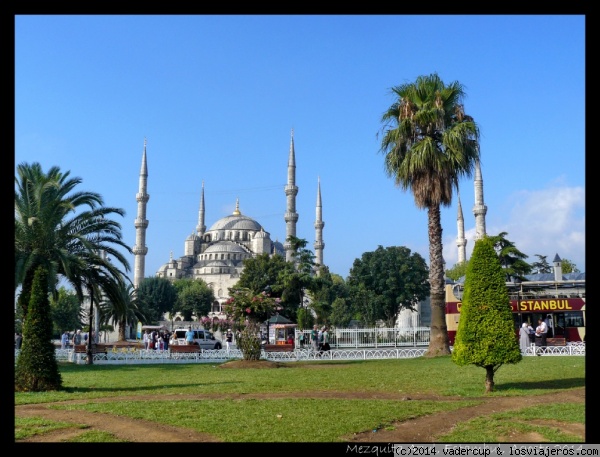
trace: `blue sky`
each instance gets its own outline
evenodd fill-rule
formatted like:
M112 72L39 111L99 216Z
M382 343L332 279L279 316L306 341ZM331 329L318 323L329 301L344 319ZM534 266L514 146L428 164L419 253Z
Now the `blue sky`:
M288 15L88 15L16 15L15 20L15 164L40 162L45 170L55 165L84 181L78 188L101 193L107 206L124 208L127 216L120 219L126 244L135 245L136 197L144 139L147 143L148 183L146 276L152 276L163 263L184 254L184 240L197 226L201 185L205 182L206 226L233 212L238 197L242 213L259 221L274 240L285 241L285 192L290 135L295 133L298 233L313 251L317 181L322 182L324 261L332 271L346 278L355 259L380 246L405 246L428 259L427 211L417 209L411 194L396 187L384 171L380 143L381 115L394 101L389 88L435 72L447 83L458 81L466 88L465 110L479 123L487 234L505 232L532 264L542 254L551 263L556 253L585 270L585 15ZM444 257L448 268L457 262L457 202L442 210ZM459 186L465 222L468 258L474 245L474 182L464 179Z

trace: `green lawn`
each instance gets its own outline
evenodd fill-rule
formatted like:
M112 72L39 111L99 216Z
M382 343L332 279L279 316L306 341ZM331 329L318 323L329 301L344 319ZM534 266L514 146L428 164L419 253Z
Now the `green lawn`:
M59 364L65 390L57 392L33 393L15 393L15 405L80 399L88 400L86 404L55 405L55 407L102 412L166 423L208 433L225 442L338 442L354 432L390 427L393 422L421 415L477 403L484 394L485 370L473 366L458 367L447 356L433 359L418 358L413 359L342 362L291 362L278 369L237 369L221 368L218 364L146 365L91 365ZM519 364L502 366L495 374L495 392L487 396L531 396L585 386L585 357L526 357ZM503 427L515 426L514 415L499 414L489 420L464 424L463 429L446 438L446 442L462 441L459 436L468 437L467 441L494 442L489 437L502 432ZM408 397L422 395L460 396L464 400L457 402L384 400L362 399L350 396L343 399L311 399L307 392L372 393L388 394L392 393ZM565 421L585 423L585 405L581 404L547 412ZM35 421L18 419L15 424L16 439L52 429L52 423L41 427ZM79 441L105 442L117 440L102 434L83 434ZM280 395L269 399L238 398L240 394L268 394ZM314 417L331 417L328 427L321 427ZM564 435L548 433L549 442L562 442ZM212 397L200 399L177 399L182 395L208 395ZM136 396L159 395L153 401L136 401ZM109 397L116 401L88 402L92 399ZM515 425L526 431L527 424L525 420ZM523 417L536 413L523 409ZM559 410L569 414L558 414Z

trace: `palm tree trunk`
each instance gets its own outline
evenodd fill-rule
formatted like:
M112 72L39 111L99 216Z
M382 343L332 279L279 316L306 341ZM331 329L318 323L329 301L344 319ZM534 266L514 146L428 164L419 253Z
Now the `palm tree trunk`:
M119 330L118 331L118 340L121 341L126 341L125 330L127 323L127 322L128 321L124 320L118 323L118 325Z
M423 354L427 357L433 357L446 355L450 354L449 342L446 323L445 300L444 262L443 255L442 234L441 217L439 205L429 207L428 214L429 250L430 257L429 274L431 315L430 342L427 353Z

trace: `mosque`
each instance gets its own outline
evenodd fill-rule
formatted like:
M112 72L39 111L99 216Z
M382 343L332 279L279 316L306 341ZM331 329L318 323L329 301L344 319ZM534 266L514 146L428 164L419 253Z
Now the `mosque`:
M290 244L272 240L268 231L257 221L241 212L238 198L233 213L217 221L207 230L205 223L204 182L201 190L198 222L194 231L184 240L184 254L176 259L171 252L170 259L157 270L156 276L173 280L182 278L203 279L211 288L215 296L210 317L223 317L222 306L228 299L228 290L236 284L243 269L243 260L266 253L283 255L288 262L292 260L292 248ZM146 209L149 198L147 191L147 174L146 143L144 143L138 191L136 198L138 205L135 222L136 242L132 249L134 256L134 287L138 286L145 276L145 256L148 250L145 243L147 226ZM286 225L286 240L291 236L296 236L296 225L299 216L296 212L296 198L297 194L294 138L292 129L287 170L287 183L284 187L286 198L286 209L284 217ZM480 163L476 161L474 177L475 202L472 210L475 218L475 242L486 235L485 217L488 209L484 202L483 182ZM402 310L395 325L411 328L430 325L430 305L428 298L416 306L414 311ZM324 265L323 258L324 244L320 180L318 180L316 203L315 240L313 244L316 264ZM458 262L466 261L466 240L460 195L458 195L457 232ZM532 275L529 281L540 280Z
M243 260L264 254L284 256L287 261L291 261L293 253L291 244L272 240L269 232L257 221L241 212L238 198L233 213L217 221L207 230L205 222L204 182L201 190L198 222L194 231L184 240L184 255L174 259L172 252L168 262L162 265L156 273L157 277L167 278L172 281L183 278L202 279L213 291L215 298L212 306L211 317L222 317L222 306L229 297L228 292L237 282L243 269ZM145 276L145 256L147 252L145 241L148 222L145 217L149 196L147 192L147 172L146 143L144 145L139 182L139 191L136 196L138 210L135 222L136 234L136 245L132 248L134 255L134 287L138 286ZM286 240L291 236L296 237L296 225L299 216L296 212L296 198L298 191L296 184L296 170L294 140L292 130L287 169L287 183L284 188L286 199L285 221L286 225ZM316 264L323 265L323 255L324 245L320 181L318 180L317 190L314 252Z

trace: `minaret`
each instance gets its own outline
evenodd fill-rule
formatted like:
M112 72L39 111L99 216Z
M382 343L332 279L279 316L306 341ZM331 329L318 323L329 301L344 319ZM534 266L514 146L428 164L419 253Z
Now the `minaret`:
M150 197L147 191L147 181L148 173L147 169L146 148L147 142L144 138L144 147L140 174L139 179L139 191L136 195L136 199L138 203L137 216L134 223L136 230L136 243L132 249L134 256L134 278L133 284L136 289L145 277L145 257L148 251L146 244L146 231L149 222L146 218L146 209L147 203Z
M473 212L475 217L475 234L474 241L478 240L482 238L486 235L485 218L487 208L484 203L483 192L483 183L479 159L476 163L474 184L475 190L475 204L473 208Z
M203 237L206 229L205 222L205 212L204 189L204 181L202 181L202 185L200 205L199 212L198 224L196 228L197 233L199 237Z
M298 215L296 212L296 196L298 192L298 188L295 184L295 171L296 167L295 162L295 156L293 134L293 128L291 134L291 139L288 163L287 184L285 187L285 193L287 198L286 205L286 210L284 218L286 223L286 239L284 244L284 248L286 253L286 261L293 261L293 253L292 246L288 240L289 236L296 237L296 224L298 220Z
M325 245L323 241L323 228L325 224L322 219L322 204L321 199L320 178L318 178L317 200L316 203L316 220L314 225L316 230L315 235L315 241L314 245L315 253L315 261L317 265L322 266L323 264L323 249ZM317 270L317 274L320 274L320 270L321 269Z
M464 224L464 220L462 208L460 198L460 196L457 192L458 202L457 227L458 233L457 239L458 253L458 263L466 262L466 247L467 241L465 237Z

